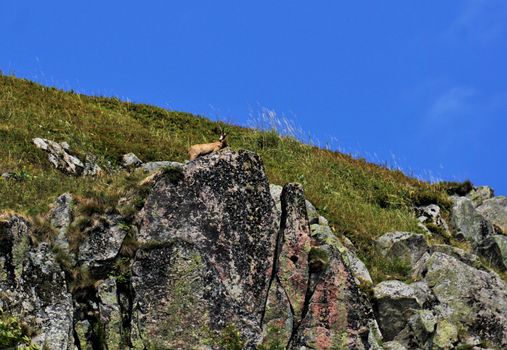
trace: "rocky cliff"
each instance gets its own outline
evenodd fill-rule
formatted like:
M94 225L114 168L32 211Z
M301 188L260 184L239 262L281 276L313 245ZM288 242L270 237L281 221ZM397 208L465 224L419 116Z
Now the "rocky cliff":
M487 260L499 270L507 269L506 202L481 187L462 197L454 197L451 221L448 225L436 205L413 209L425 233L387 232L375 242L380 254L409 268L411 277L405 281L389 280L373 285L370 275L349 241L334 234L327 222L306 199L301 184L287 184L282 187L269 184L260 157L253 152L224 150L185 164L167 162L149 169L154 171L117 203L117 210L79 210L79 199L66 193L58 198L41 227L14 213L5 213L0 221L0 308L11 317L10 323L1 321L0 342L4 347L28 346L53 349L443 349L507 348L507 287L504 281L482 261ZM470 251L434 242L435 231L444 237L457 237L470 244Z

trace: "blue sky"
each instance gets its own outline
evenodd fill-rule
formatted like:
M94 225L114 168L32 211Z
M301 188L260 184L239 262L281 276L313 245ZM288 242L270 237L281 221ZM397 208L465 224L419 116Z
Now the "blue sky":
M410 174L433 180L471 180L476 184L489 184L500 194L507 194L507 0L329 1L143 1L36 1L16 0L0 3L0 68L2 72L85 93L112 96L200 114L243 125L257 124L259 113L268 110L293 121L307 140L394 167L400 167Z

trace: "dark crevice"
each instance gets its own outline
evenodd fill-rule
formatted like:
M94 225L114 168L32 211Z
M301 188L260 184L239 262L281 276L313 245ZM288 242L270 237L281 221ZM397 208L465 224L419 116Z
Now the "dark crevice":
M86 334L84 335L87 343L91 345L91 350L105 350L106 348L104 342L104 330L97 307L99 305L100 301L97 294L97 290L92 286L88 286L74 291L73 297L75 305L74 316L74 328L73 332L77 340L78 337L77 332L75 327L77 322L82 321L88 321L90 326ZM75 343L79 343L78 339Z
M134 297L134 293L130 278L123 282L117 282L117 300L120 308L121 320L120 337L121 335L121 348L128 348L132 347L131 339L132 317L133 303Z
M322 272L318 273L309 273L307 285L307 289L305 295L305 299L301 313L301 316L299 322L294 321L292 332L286 349L289 349L293 341L296 336L299 329L309 310L309 306L315 290L316 285L319 283ZM291 311L294 316L294 311L291 304Z
M279 266L279 258L283 244L284 238L284 232L286 227L287 213L286 207L286 203L283 203L283 195L281 195L281 209L280 222L277 233L275 245L275 249L273 259L273 266L267 290L266 297L263 308L260 323L261 328L264 322L265 313L270 291L272 286L273 282L277 275Z

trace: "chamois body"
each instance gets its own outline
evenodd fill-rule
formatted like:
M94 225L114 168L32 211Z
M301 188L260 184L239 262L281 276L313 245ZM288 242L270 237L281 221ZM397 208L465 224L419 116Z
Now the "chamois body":
M220 137L219 141L210 143L193 145L188 149L189 157L191 161L201 156L206 155L210 153L215 152L227 146L225 138L227 136L223 133Z

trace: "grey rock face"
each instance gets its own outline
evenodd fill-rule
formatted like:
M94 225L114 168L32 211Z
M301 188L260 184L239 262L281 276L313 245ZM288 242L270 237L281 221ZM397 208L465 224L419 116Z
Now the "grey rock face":
M29 236L30 223L22 217L17 215L5 215L0 217L0 292L4 292L8 290L13 289L17 286L17 281L21 274L22 268L22 264L26 254L31 246L31 240Z
M294 314L291 309L291 305L286 293L279 280L275 277L272 282L269 291L265 308L265 312L262 323L263 332L262 333L262 346L268 349L276 348L276 345L286 347L290 339L295 326L294 321Z
M376 240L378 248L383 255L388 257L405 261L413 267L423 254L429 250L429 248L425 238L423 235L409 232L391 232L385 234Z
M305 199L301 185L287 184L282 190L280 203L281 223L278 264L266 307L266 315L264 319L264 344L273 346L273 337L280 346L285 347L290 337L289 349L303 349L307 348L326 349L345 347L360 349L371 347L377 341L369 324L374 323L372 310L368 302L362 298L358 291L355 278L344 261L344 254L348 251L340 242L328 226L315 223L310 228L308 216L308 203ZM325 223L315 211L313 220ZM279 197L279 191L273 197ZM272 186L272 192L277 188ZM292 324L292 330L287 329ZM287 310L287 301L290 306Z
M146 172L152 172L152 171L167 167L178 168L179 168L183 169L184 165L181 163L169 161L159 161L155 162L150 162L142 164L142 169Z
M478 252L485 258L504 271L507 270L507 236L501 235L495 235L487 237L485 240L483 240L478 248Z
M135 307L139 314L138 318L148 332L152 323L170 323L173 334L180 334L178 330L193 327L196 335L208 330L215 335L230 325L237 328L249 347L258 342L261 334L260 324L272 272L277 231L275 224L274 204L269 191L269 187L260 158L252 152L223 150L198 159L188 164L181 170L173 169L163 175L155 185L141 213L141 225L139 240L147 245L136 258L134 271ZM186 297L197 303L192 307L199 311L200 315L187 319L174 320L164 310L171 306L163 300L173 300L176 296L161 297L176 290L164 288L165 283L178 283L178 272L191 275L191 284L184 288ZM157 333L150 339L161 343L184 341L187 336L183 335L170 338L161 333ZM156 273L162 282L160 287L154 286L151 276ZM160 267L159 259L171 259L164 268ZM154 271L150 274L137 272L150 270L150 266L162 271ZM149 249L150 244L156 246L162 244L161 248ZM191 260L200 262L197 266L190 264ZM173 274L177 278L167 278Z
M332 246L339 251L345 263L350 270L356 280L357 285L365 284L367 285L372 284L372 279L368 270L362 260L359 259L355 253L341 242L332 231L330 227L326 225L314 224L309 227L311 227L312 237L322 244L327 244Z
M370 304L359 292L350 271L345 265L338 251L329 246L320 246L316 255L322 257L324 252L328 251L327 262L320 273L313 274L311 278L314 282L310 282L311 293L301 323L296 330L288 349L338 349L342 348L357 349L369 349L374 341L370 325L373 319L373 314ZM310 262L313 260L310 253Z
M67 285L64 274L47 244L43 244L28 253L28 257L24 264L20 282L19 291L21 298L21 306L20 317L34 328L38 334L32 339L33 343L41 347L46 346L51 349L73 349L74 344L73 333L73 311L71 294L67 292Z
M394 339L407 325L410 318L417 310L422 308L424 302L419 299L419 295L411 286L399 281L394 280L382 282L375 286L373 290L374 294L376 315L381 330L385 340L389 341Z
M500 196L484 200L481 205L477 207L477 211L481 214L494 225L495 225L505 234L507 234L507 197L503 196Z
M114 215L108 215L104 217L95 217L93 225L84 231L85 237L84 242L79 246L78 260L81 264L90 267L92 270L99 269L112 262L119 252L124 239L127 234L127 229L121 222L121 217Z
M124 154L122 157L122 166L127 169L131 169L140 167L143 163L134 153L127 153L129 154Z
M456 236L459 238L465 239L476 245L482 241L486 237L492 235L494 232L492 225L480 213L476 211L470 199L463 197L457 197L452 210L452 223L456 231Z
M366 266L363 261L358 258L357 255L348 249L342 255L346 265L350 268L353 275L357 280L356 282L358 285L363 284L371 285L373 282L370 274Z

